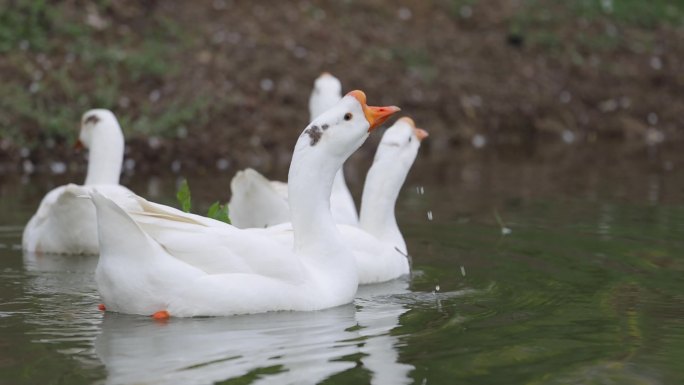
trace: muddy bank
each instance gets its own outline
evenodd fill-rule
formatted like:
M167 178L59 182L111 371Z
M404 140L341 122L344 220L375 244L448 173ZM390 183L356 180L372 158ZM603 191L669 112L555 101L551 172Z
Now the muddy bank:
M516 149L522 153L546 143L587 144L602 142L626 143L642 152L654 145L677 145L683 139L684 35L682 6L654 0L647 13L629 0L604 9L604 2L579 1L543 6L523 1L406 1L400 5L388 2L286 2L268 4L217 0L192 2L146 2L144 7L131 0L84 8L69 0L30 8L22 1L10 4L1 33L8 37L0 47L0 72L7 81L0 92L0 163L4 172L53 172L54 167L72 169L84 157L71 149L80 115L91 107L111 108L119 117L128 137L127 166L139 172L201 172L227 171L248 166L275 173L286 166L295 137L308 122L307 103L313 79L322 71L330 71L341 79L345 89L364 88L371 103L399 105L432 135L423 152L438 156L475 147ZM362 157L370 157L374 146L366 145Z

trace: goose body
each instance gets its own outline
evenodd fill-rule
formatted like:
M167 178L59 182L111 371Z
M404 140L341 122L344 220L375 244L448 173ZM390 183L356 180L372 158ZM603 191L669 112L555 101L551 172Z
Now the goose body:
M251 169L238 172L231 182L231 199L229 203L232 224L240 228L260 228L290 222L289 212L287 183L276 181L270 181L257 172ZM359 221L355 203L346 183L342 166L335 175L330 198L330 208L335 222L357 226ZM334 105L341 99L341 83L337 78L328 73L324 73L316 79L309 101L309 109L311 121Z
M100 257L96 272L96 280L103 302L108 310L145 315L162 313L173 316L209 316L254 313L281 310L317 310L351 302L359 284L355 258L340 237L329 210L329 198L335 173L347 157L363 143L370 131L399 109L395 107L368 107L361 91L354 91L312 122L298 138L289 172L289 199L294 236L293 247L288 247L259 229L247 230L136 198L140 211L125 210L115 202L96 191L90 194L97 212L97 225L100 244Z
M44 197L37 211L25 227L22 239L22 246L25 251L40 253L79 254L95 254L99 253L96 225L95 210L91 202L82 198L96 188L103 194L118 202L124 207L133 208L134 204L129 198L134 193L119 184L119 178L124 150L124 140L122 131L114 115L108 110L95 109L87 112L83 115L79 140L90 152L87 176L84 185L69 184L55 188Z

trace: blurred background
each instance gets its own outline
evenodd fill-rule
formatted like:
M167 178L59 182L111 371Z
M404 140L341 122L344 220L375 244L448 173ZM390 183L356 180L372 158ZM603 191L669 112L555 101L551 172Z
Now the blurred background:
M380 346L377 350L408 383L684 384L684 150L684 0L406 0L277 1L179 0L151 1L0 0L0 298L0 383L124 383L116 375L137 373L152 382L185 383L238 377L232 369L247 361L251 370L234 382L267 382L287 373L277 362L316 362L300 368L346 370L331 376L326 383L369 383L373 375L362 351L351 354L345 347ZM104 316L95 309L99 300L92 272L96 259L35 258L21 252L21 235L25 224L49 189L70 182L83 183L87 153L73 150L82 114L92 108L109 108L117 115L128 139L121 183L149 200L177 206L175 192L184 177L192 188L193 212L204 213L213 201L227 202L234 172L251 166L270 178L285 180L295 140L309 121L308 100L315 78L325 70L340 78L345 91L362 88L373 105L395 104L429 132L396 204L397 217L414 262L408 293L357 303L332 319L330 330L295 326L277 317L274 328L255 317L243 322L273 338L282 327L299 335L281 349L267 339L243 335L251 345L226 337L224 320L204 318L155 326L134 318ZM345 166L347 180L358 204L366 172L382 132L377 130ZM277 361L258 360L262 353L277 352ZM188 337L183 349L174 351L178 336ZM258 355L230 349L255 346ZM382 327L363 325L363 319L382 322ZM302 345L299 329L312 336ZM364 334L363 338L342 336L349 332Z
M126 173L229 174L247 166L283 178L295 139L308 122L307 102L314 79L325 70L341 79L345 91L363 88L372 104L396 104L431 134L419 157L443 174L447 165L485 156L581 168L601 162L607 165L637 157L637 165L668 169L677 164L676 148L684 136L684 0L546 0L322 1L256 2L223 0L201 1L58 1L0 0L0 173L82 173L85 168L84 154L73 151L81 114L90 108L111 108L119 118L127 138ZM351 162L370 160L380 134L371 139ZM364 177L350 170L351 183Z

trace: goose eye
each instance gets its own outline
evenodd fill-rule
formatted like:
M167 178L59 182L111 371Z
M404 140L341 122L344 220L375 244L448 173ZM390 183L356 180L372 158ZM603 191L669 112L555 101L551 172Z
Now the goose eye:
M348 121L352 119L353 115L350 113L346 113L344 116L344 120Z

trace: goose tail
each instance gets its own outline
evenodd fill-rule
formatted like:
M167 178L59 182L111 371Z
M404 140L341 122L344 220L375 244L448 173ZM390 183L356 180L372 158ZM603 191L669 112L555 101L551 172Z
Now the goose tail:
M97 222L97 230L100 247L100 251L101 257L114 254L118 256L128 256L132 257L147 254L153 251L152 240L132 218L128 213L113 201L96 190L92 190L89 195L95 207Z
M231 181L231 199L229 203L229 208L232 224L240 228L257 228L269 226L289 221L289 208L287 202L264 176L252 169L247 169L237 173Z

